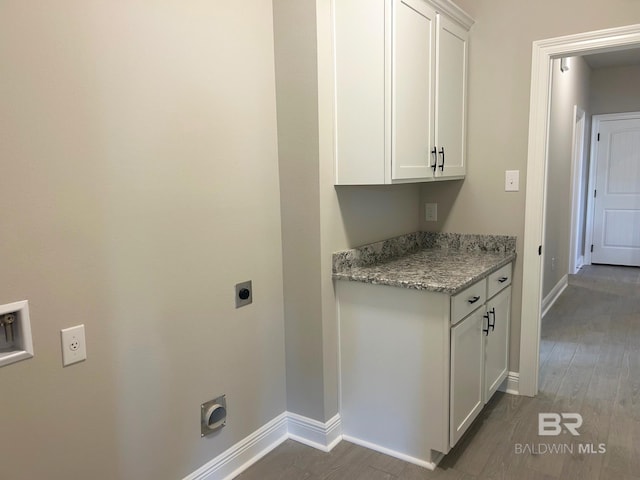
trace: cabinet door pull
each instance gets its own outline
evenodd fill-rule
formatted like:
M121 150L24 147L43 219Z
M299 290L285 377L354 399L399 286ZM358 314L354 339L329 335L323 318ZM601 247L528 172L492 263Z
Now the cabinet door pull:
M508 277L504 276L502 278L501 276L498 280L499 283L503 283L508 280Z
M435 173L437 166L437 154L438 156L437 148L435 145L433 149L431 152L431 155L432 153L434 159L434 163L431 166L432 169L434 173Z
M487 317L486 317L488 321L488 328L491 328L492 332L495 328L496 317L495 308L492 308L492 310L488 312ZM493 322L492 324L489 320L489 314L493 315Z
M445 159L445 154L444 147L441 147L440 153L442 157L442 162L440 166L439 167L443 173L444 169Z
M473 304L477 302L480 298L480 296L475 296L468 300L469 305L470 304Z
M487 319L487 328L482 330L485 334L485 336L488 336L489 334L490 323L489 322L489 313L488 313L484 315L483 314L483 318Z

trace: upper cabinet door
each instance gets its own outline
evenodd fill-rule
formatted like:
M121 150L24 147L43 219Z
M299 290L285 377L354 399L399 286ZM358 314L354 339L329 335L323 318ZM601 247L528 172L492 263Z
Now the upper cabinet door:
M436 92L436 110L435 141L438 151L438 162L435 176L439 178L464 176L466 171L466 92L468 36L468 32L452 21L445 17L439 15L437 33L437 44L436 73L437 77Z
M432 151L434 143L434 95L435 79L433 74L435 61L436 25L436 11L421 0L394 0L393 16L392 67L392 180L421 179L432 178L436 159Z

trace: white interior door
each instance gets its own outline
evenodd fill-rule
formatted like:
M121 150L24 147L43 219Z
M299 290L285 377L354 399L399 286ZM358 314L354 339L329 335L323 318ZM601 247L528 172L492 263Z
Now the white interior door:
M635 116L628 115L624 118L610 116L606 119L601 119L599 124L596 163L596 186L593 227L593 251L591 255L591 263L636 266L640 266L640 114Z

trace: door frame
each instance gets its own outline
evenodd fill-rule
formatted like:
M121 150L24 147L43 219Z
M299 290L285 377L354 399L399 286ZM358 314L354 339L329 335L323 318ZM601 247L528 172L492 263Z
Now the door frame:
M593 115L592 119L590 149L590 157L588 177L588 194L585 231L585 265L591 265L591 249L586 247L591 245L593 240L593 220L595 200L594 198L595 184L596 179L595 176L597 170L596 166L597 158L597 147L598 143L597 136L601 115Z
M538 391L539 355L542 294L542 265L544 250L539 254L539 247L543 245L545 229L545 219L550 99L552 61L556 58L592 53L599 53L640 46L640 24L547 39L533 42L527 171L523 263L523 280L519 374L519 394L535 397Z
M580 255L578 251L580 239L579 236L581 226L586 234L586 223L582 224L584 216L580 215L582 203L584 199L584 191L588 192L588 184L583 183L583 176L585 156L586 115L584 110L577 105L574 105L574 115L573 134L571 176L572 180L571 189L571 222L570 245L569 266L568 273L575 274L585 261L583 256L582 263L578 261Z

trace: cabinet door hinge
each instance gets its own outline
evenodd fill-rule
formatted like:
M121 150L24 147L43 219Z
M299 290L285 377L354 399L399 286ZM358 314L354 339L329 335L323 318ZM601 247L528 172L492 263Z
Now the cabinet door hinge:
M594 251L594 247L593 243L590 247L590 251L591 253Z
M600 139L600 133L598 133L597 136L597 140L599 143Z
M541 244L538 248L538 254L541 255L542 255L542 246Z
M597 194L597 190L594 190L594 198L596 198Z

